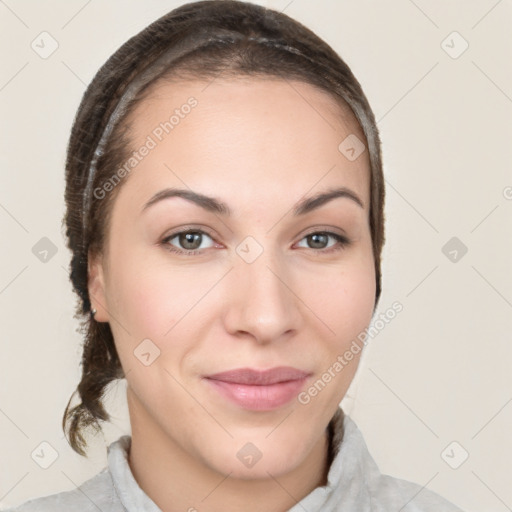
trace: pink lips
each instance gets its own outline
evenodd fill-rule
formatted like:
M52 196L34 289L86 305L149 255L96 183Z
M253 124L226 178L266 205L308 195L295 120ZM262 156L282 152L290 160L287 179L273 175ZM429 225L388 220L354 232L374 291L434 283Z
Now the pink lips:
M282 366L263 371L247 368L242 368L206 376L206 380L222 395L244 408L254 410L271 410L286 404L298 394L310 373L299 370L295 368Z

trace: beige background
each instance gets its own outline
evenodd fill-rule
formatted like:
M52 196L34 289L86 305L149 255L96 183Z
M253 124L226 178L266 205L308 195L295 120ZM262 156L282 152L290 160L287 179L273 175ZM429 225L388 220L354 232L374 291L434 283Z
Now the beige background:
M387 181L387 240L383 257L383 291L379 311L385 311L397 299L405 309L370 341L356 378L343 405L364 433L370 451L383 472L417 482L444 496L467 511L501 512L512 509L512 376L512 263L512 40L510 36L512 9L510 0L411 1L279 0L258 3L274 7L303 22L335 48L351 67L361 83L379 120ZM110 410L115 416L114 425L93 442L90 459L81 458L67 445L60 426L63 410L79 379L80 340L73 314L74 299L67 274L69 258L62 232L65 148L73 117L84 89L100 65L128 38L182 2L155 0L0 1L2 64L0 72L1 144L0 228L2 233L0 279L1 348L0 371L0 505L11 506L30 498L71 489L99 471L106 464L106 445L128 431L123 382L110 395ZM45 60L33 51L31 43L42 31L48 31L60 47ZM47 470L38 466L30 455L44 440L54 447L59 457ZM57 253L43 264L31 250L45 236L57 247ZM454 236L469 249L454 263L441 249ZM454 464L466 450L470 457L457 469L452 469L441 455L453 440L458 443L447 459ZM463 49L465 40L470 46L458 58L451 58Z

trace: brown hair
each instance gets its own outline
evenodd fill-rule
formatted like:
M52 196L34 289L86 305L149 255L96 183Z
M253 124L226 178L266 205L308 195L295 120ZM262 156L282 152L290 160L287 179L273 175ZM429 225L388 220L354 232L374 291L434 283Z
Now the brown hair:
M165 79L205 79L217 76L258 76L298 80L316 86L330 94L343 109L353 113L366 139L371 169L370 222L376 277L375 312L381 291L380 257L384 239L384 186L379 135L374 115L358 82L349 68L333 49L306 27L282 13L253 4L236 0L206 0L186 4L170 12L151 24L120 47L99 70L85 92L75 118L67 150L65 199L66 211L63 221L66 226L67 245L72 252L70 279L79 298L75 317L80 319L84 342L80 383L68 402L61 424L71 446L77 453L84 455L87 444L82 432L89 427L101 430L99 422L111 420L102 402L110 383L124 376L109 323L95 321L90 313L91 305L88 289L88 258L92 255L101 254L107 246L110 216L115 198L122 184L118 186L103 200L90 195L91 188L105 182L130 156L129 125L127 118L148 92L150 86ZM130 85L145 74L144 84L133 96L122 115L115 110L130 91ZM179 54L167 62L163 57L177 49ZM71 400L77 392L81 402L71 408ZM100 141L104 151L98 152ZM89 206L84 208L84 198Z

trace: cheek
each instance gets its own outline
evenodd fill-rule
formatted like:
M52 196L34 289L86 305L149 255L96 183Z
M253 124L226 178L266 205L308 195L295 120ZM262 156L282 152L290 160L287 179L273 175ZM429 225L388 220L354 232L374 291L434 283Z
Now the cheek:
M314 313L336 334L332 338L337 345L350 344L351 340L367 327L373 314L376 286L374 265L373 260L362 255L360 259L356 260L345 268L341 269L339 273L330 275L321 285L313 286L310 295L314 305Z
M185 275L160 268L149 266L143 270L130 275L120 276L120 285L117 293L118 297L119 313L130 325L130 332L137 335L161 340L172 335L173 328L197 302L200 296L197 286L190 286L190 277Z
M135 251L113 269L110 294L113 314L126 328L132 340L128 345L133 350L132 344L140 343L144 338L149 338L162 350L177 337L182 341L187 339L186 331L193 327L197 328L197 316L204 307L212 308L207 296L209 290L213 287L221 274L215 269L205 267L201 270L173 265L166 260L165 255L158 249L152 248L148 250ZM120 335L120 340L127 337L126 331L117 329Z
M125 260L112 275L112 289L115 296L111 295L114 306L112 313L117 321L111 322L117 350L129 384L139 396L145 396L163 387L169 392L168 386L173 390L173 382L166 370L170 370L184 358L194 343L193 333L186 331L189 327L188 318L193 318L194 306L204 292L203 287L190 286L190 274L181 273L158 265L152 265L146 259L143 267L139 266L135 260Z

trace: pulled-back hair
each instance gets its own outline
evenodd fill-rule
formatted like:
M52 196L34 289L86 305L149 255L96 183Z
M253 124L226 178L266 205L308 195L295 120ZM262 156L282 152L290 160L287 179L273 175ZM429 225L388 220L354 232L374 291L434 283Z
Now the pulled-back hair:
M63 221L66 227L67 245L71 251L70 279L78 296L75 318L79 319L84 340L81 379L65 410L62 425L71 446L78 454L85 455L87 443L83 434L88 427L101 430L100 421L111 420L103 404L108 384L124 376L109 323L95 321L91 313L91 301L88 290L88 261L93 255L102 254L107 246L112 206L122 184L117 186L103 199L90 192L112 177L130 156L129 125L126 120L158 80L209 79L218 76L254 76L301 81L315 86L330 94L344 111L350 112L364 135L370 163L370 207L369 218L376 277L375 312L381 291L380 257L384 239L384 186L379 135L374 116L361 87L349 68L333 49L306 27L282 13L253 4L235 0L207 0L186 4L170 12L151 24L120 47L99 70L85 92L75 117L67 150L65 199L66 211ZM71 409L71 402L76 393L81 401Z

